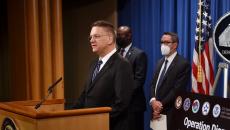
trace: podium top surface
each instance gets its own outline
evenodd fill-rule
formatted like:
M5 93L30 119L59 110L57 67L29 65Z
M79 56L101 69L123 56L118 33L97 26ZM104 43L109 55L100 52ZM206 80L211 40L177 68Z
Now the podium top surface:
M37 119L50 118L59 117L72 116L85 115L90 114L109 113L112 109L109 107L88 108L81 109L65 110L64 107L64 99L56 99L54 100L49 100L45 101L43 105L38 109L34 109L34 106L40 101L21 101L5 102L1 102L0 105L0 110L4 110L5 111L10 112L28 117Z

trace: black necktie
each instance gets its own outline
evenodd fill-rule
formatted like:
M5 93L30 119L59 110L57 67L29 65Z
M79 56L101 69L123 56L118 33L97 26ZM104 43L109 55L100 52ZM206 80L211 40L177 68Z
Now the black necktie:
M168 62L167 58L164 62L164 67L159 78L159 80L157 86L157 90L156 93L158 91L160 86L162 83L167 67L167 62Z
M122 48L120 50L120 55L124 57L124 54L125 50L126 49Z
M93 73L92 80L93 81L98 73L99 73L100 67L100 66L103 62L100 60L98 61Z

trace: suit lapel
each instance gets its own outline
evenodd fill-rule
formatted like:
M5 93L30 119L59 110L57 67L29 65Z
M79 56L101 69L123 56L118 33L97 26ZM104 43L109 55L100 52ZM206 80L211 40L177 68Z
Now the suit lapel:
M100 80L100 78L110 67L112 63L111 60L108 60L106 63L97 75L94 80L91 84L92 85L94 85L95 81L96 83L99 78Z
M157 69L156 73L158 79L159 75L159 74L162 66L164 62L164 58L162 58L158 65L156 71Z
M175 70L175 66L177 62L178 58L178 53L175 58L173 60L166 72L161 83L160 85L159 83L159 88L163 89L162 86L165 82L165 81L168 77L171 72L171 70L172 72L174 68ZM158 68L157 76L158 74L157 79L159 76L159 74L162 66L164 62L164 59L162 59L159 67Z
M164 58L160 59L160 60L157 64L155 72L153 79L152 85L153 84L154 85L153 90L154 95L156 96L156 91L154 90L158 88L156 88L157 86L156 87L157 83L157 82L161 68L164 61Z
M95 60L92 64L90 68L88 79L86 83L87 89L87 91L90 87L92 82L92 76L97 63L97 60Z
M113 63L114 56L118 54L115 54L117 53L113 54L105 64L101 70L99 72L93 81L91 80L92 79L92 75L94 70L93 68L91 72L90 81L91 79L90 83L88 86L89 86L87 91L89 92L94 86L95 84L103 75L110 67ZM95 64L94 67L95 69Z
M126 54L125 58L129 60L131 59L132 52L133 53L135 52L132 50L134 50L132 46L131 46L127 53Z
M178 57L178 53L176 56L177 57L175 57L167 70L163 79L163 81L162 84L167 77L168 77L170 72L174 69L177 62Z

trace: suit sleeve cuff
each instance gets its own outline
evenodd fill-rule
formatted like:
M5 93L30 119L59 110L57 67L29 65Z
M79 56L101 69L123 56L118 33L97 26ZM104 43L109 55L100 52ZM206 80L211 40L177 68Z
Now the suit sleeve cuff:
M150 99L149 103L151 106L151 103L155 100L157 99L154 97Z

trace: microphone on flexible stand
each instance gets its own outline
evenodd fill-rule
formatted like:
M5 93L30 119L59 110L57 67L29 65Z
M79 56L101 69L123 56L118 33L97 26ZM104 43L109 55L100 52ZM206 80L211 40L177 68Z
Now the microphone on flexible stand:
M55 87L62 79L62 77L61 77L51 85L48 89L48 95L44 98L37 104L36 104L34 108L37 109L42 105L45 100L46 102L46 100L53 91Z

